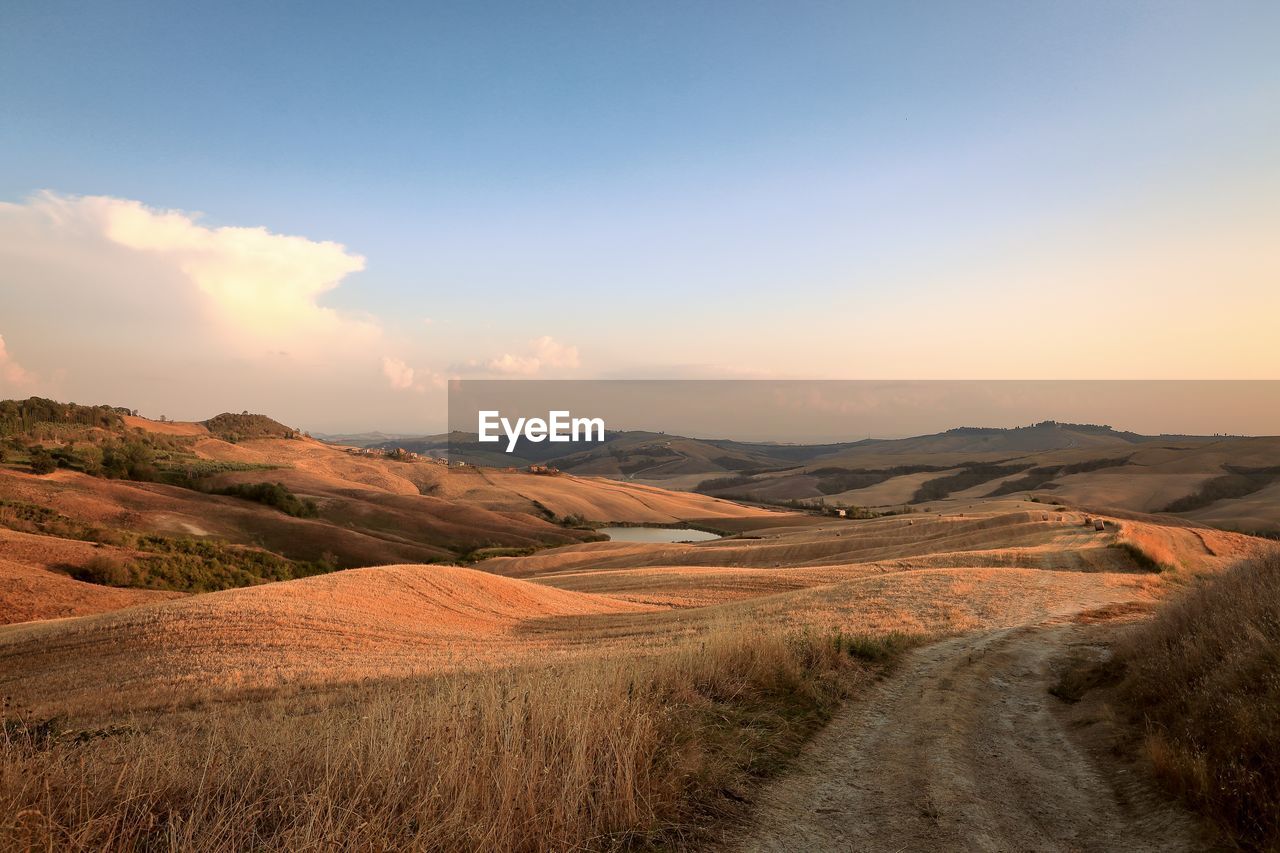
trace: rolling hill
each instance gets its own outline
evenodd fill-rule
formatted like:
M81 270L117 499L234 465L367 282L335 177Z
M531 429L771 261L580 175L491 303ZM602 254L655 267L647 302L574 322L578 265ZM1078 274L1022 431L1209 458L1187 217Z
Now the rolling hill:
M102 582L181 592L201 591L371 565L451 562L481 558L497 549L524 551L597 539L591 523L703 524L728 529L736 521L775 514L711 497L610 480L449 467L431 459L396 458L325 444L261 415L222 415L200 423L156 422L109 407L78 407L46 401L15 401L8 405L0 473L1 573L9 583L0 622L22 621L127 606L145 598L145 594L77 580L92 575ZM23 559L9 561L11 544L21 539ZM43 459L47 474L34 470Z
M653 432L611 432L601 444L564 453L549 444L520 441L513 455L502 454L463 435L437 436L416 443L384 442L382 447L402 446L483 466L549 465L570 473L688 491L749 502L794 507L861 508L881 512L1013 495L1072 504L1144 512L1168 512L1231 530L1280 535L1280 504L1270 498L1280 483L1280 437L1143 435L1106 426L1044 422L1014 429L960 427L937 434L890 440L867 439L840 444L798 445L698 439Z

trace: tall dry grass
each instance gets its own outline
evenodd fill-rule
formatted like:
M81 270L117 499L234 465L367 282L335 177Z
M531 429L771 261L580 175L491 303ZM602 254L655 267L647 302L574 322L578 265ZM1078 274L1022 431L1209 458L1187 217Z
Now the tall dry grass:
M659 656L621 656L540 668L524 668L222 706L137 721L122 731L66 733L9 719L0 742L0 847L76 850L408 849L521 851L615 848L637 842L678 843L696 826L732 808L742 784L774 768L826 719L837 702L874 670L874 662L888 647L881 641L816 635L760 636L746 628L724 629Z
M1280 551L1240 565L1191 589L1120 644L1116 654L1126 673L1119 689L1121 698L1146 725L1144 748L1162 782L1196 809L1211 817L1245 848L1280 850Z

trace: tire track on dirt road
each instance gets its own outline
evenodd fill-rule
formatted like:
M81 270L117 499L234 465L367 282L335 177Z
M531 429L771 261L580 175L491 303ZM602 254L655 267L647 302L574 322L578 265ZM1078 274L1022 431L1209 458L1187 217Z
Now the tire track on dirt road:
M1054 679L1051 665L1072 644L1088 644L1090 627L1061 619L948 640L915 651L869 695L846 708L807 748L793 773L765 788L750 826L727 849L753 853L768 851L1159 851L1167 853L1205 849L1194 820L1135 780L1104 770L1072 736L1061 702L1047 692Z

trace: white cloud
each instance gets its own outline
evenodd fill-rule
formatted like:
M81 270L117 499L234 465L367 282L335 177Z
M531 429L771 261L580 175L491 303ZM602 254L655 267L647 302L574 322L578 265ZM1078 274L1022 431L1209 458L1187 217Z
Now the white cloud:
M417 370L406 364L403 360L389 356L384 356L382 360L382 369L385 376L393 389L400 390L410 390L421 393L429 388L444 388L446 384L446 378L434 371L424 370Z
M576 346L562 344L549 336L543 336L530 341L529 352L521 355L505 353L488 361L485 366L490 372L505 375L515 375L532 376L542 373L546 368L559 369L572 369L580 366L579 352Z
M174 262L207 299L211 309L236 336L256 341L287 342L295 349L319 338L350 337L351 342L368 341L380 334L376 325L366 320L348 317L317 303L320 296L337 287L343 278L364 268L365 258L351 253L340 244L272 233L261 227L206 227L197 223L196 216L178 211L156 211L134 201L98 197L78 200L99 212L108 239L131 249L155 253Z
M34 378L29 372L13 359L8 352L6 344L2 335L0 335L0 380L3 384L3 389L28 387L34 383Z
M561 344L549 336L543 336L533 341L532 346L535 356L545 366L556 368L579 368L579 354L576 346Z
M399 390L414 388L414 369L408 366L404 361L386 355L382 360L382 369L392 388Z
M323 304L337 287L352 287L352 275L365 267L364 259L340 244L275 233L262 227L210 226L198 214L152 208L140 202L122 198L69 196L45 192L16 203L0 202L0 315L7 331L16 325L39 335L25 337L22 352L0 358L0 385L33 384L52 397L128 405L155 414L199 418L221 411L248 408L308 426L409 424L424 417L421 401L396 393L381 356L390 352L399 356L395 382L412 390L432 390L439 382L437 375L423 366L413 372L408 352L396 352L403 344L420 353L422 342L398 342L375 318Z

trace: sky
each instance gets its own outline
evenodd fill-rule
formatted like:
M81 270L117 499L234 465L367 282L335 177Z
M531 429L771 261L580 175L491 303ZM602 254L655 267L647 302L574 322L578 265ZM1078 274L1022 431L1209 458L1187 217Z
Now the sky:
M0 395L106 402L186 420L248 408L313 431L434 431L442 427L448 378L1280 379L1280 8L1275 2L671 3L76 3L6 0L0 21Z

